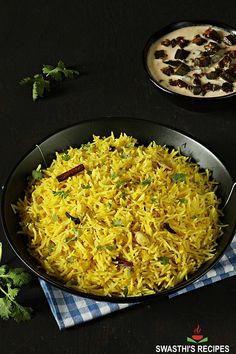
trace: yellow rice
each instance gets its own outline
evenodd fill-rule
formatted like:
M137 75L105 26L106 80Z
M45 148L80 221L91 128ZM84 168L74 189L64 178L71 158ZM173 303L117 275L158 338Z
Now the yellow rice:
M56 153L56 157L49 168L42 170L43 177L37 180L30 178L24 199L18 201L13 209L20 214L21 234L27 234L29 252L36 258L49 275L53 276L68 286L83 292L100 295L117 296L134 296L152 294L175 286L194 272L205 262L214 256L217 244L217 238L222 235L222 226L219 220L220 213L219 208L220 201L216 196L217 183L211 179L209 170L200 171L199 166L180 154L178 150L169 151L166 147L160 146L153 142L146 146L138 145L135 138L122 134L116 139L112 133L108 138L95 136L92 142L77 148L70 147L66 152ZM56 176L82 163L86 169L62 182L58 182ZM66 212L80 219L80 224L76 225L73 220L66 216ZM36 170L41 171L41 165Z

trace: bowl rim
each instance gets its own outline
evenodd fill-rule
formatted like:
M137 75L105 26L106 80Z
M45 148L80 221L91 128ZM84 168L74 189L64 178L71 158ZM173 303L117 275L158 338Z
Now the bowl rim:
M171 95L176 98L184 98L187 102L187 100L191 101L195 100L206 101L220 101L234 97L236 94L236 89L235 92L220 96L208 97L190 96L179 93L171 90L165 87L158 83L158 81L154 78L149 69L147 62L147 56L150 48L153 43L164 35L165 35L178 29L186 27L202 25L207 25L216 27L227 31L236 35L236 28L233 27L220 21L217 21L204 19L202 20L183 20L171 23L159 29L150 36L146 42L142 54L142 58L143 64L145 71L148 76L150 81L163 92Z
M150 123L179 134L184 137L186 137L195 143L201 145L207 152L215 157L226 171L233 185L233 178L221 160L217 155L205 145L203 145L200 141L178 129L172 128L169 126L149 119L145 119L128 117L113 117L108 116L92 119L84 120L62 128L48 135L25 153L18 161L11 170L1 190L0 196L1 198L1 208L0 217L6 239L17 256L26 266L29 269L38 277L59 289L68 293L97 301L101 301L117 303L136 303L145 301L170 295L192 284L203 276L216 265L224 254L226 249L231 242L234 236L234 231L232 234L229 238L227 243L218 254L215 255L214 262L204 269L202 270L198 269L190 280L185 280L178 284L172 288L168 289L152 294L136 296L121 297L102 295L97 295L80 291L66 286L53 276L48 275L43 268L43 273L40 267L32 266L27 259L24 259L23 255L21 255L16 245L11 239L4 217L4 204L7 187L14 172L25 158L37 148L37 145L43 144L56 135L74 128L75 127L97 122L106 121L114 119L128 121ZM236 229L236 222L235 220L234 230ZM92 137L93 132L91 132Z

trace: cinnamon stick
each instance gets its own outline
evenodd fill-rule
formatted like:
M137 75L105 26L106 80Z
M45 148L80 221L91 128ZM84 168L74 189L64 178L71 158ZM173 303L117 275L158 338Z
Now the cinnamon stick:
M81 164L61 174L56 177L59 182L61 182L72 176L73 176L80 172L84 170L85 168L83 164Z

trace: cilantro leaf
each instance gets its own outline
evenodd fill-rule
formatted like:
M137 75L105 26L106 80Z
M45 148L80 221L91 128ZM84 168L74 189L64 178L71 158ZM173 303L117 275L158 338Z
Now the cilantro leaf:
M150 175L147 179L141 182L143 186L149 186L153 181L153 179Z
M22 79L19 83L21 85L26 85L31 84L29 85L33 84L34 80L34 79L30 77L26 77Z
M124 296L127 297L128 295L128 288L129 287L125 286L123 292Z
M8 268L7 265L2 265L0 268L0 316L3 320L7 320L11 318L18 322L31 319L32 308L28 307L25 307L19 304L16 299L19 292L21 286L26 284L30 281L31 277L23 268ZM0 250L2 246L0 242ZM1 255L0 258L1 261Z
M69 195L69 191L52 191L54 196L58 196L64 199L66 199Z
M61 81L65 79L71 79L79 75L79 71L66 68L65 64L60 60L56 66L48 65L43 65L42 73L36 74L32 77L28 76L22 79L19 83L21 85L32 85L32 97L34 102L39 98L44 97L46 92L50 91L51 87L51 83L57 81L55 82Z
M14 320L18 323L22 321L26 321L31 319L32 312L33 312L32 308L28 307L25 307L16 302L13 305L12 312L12 316Z
M70 236L66 237L65 241L68 243L68 242L72 241L76 241L78 238L79 234L77 229L75 228L73 228L72 231L74 236L72 237Z
M33 169L32 174L33 179L37 180L42 179L43 175L41 171L39 170L34 170Z
M115 179L116 178L120 176L116 173L114 172L113 172L111 174L111 179Z
M74 237L76 240L79 235L78 230L77 228L73 228L72 231L74 235Z
M96 248L99 250L109 250L110 251L118 249L117 248L117 246L115 245L110 245L106 246L98 245Z
M18 287L22 287L21 286L29 283L31 279L31 278L30 274L26 272L23 268L15 268L11 269L11 267L6 274L2 275L0 275L0 278L4 278L8 280L8 281L11 280L13 285Z
M53 66L48 65L44 65L42 70L45 75L46 73L46 77L50 76L57 81L62 81L63 77L61 70L57 67L53 68Z
M52 215L51 216L53 221L56 222L58 221L58 217L57 217L56 213L52 213Z
M44 78L41 74L38 74L34 75L34 80L33 84L32 93L33 101L35 101L40 97L41 99L44 95L45 91L49 91L50 89L50 85L49 81L44 79Z
M42 69L43 74L47 74L55 68L51 65L44 65Z
M50 243L48 246L48 254L51 255L54 250L55 247L54 243Z
M172 180L174 183L181 182L185 182L186 180L186 174L182 173L176 173L173 177L172 175Z
M124 152L122 152L120 156L122 159L128 159L130 155L128 153Z
M7 283L7 287L8 293L11 299L14 300L18 294L20 290L21 289L17 287L13 288L12 289L12 285L9 283Z
M114 219L112 223L112 226L117 227L118 226L122 226L122 221L119 219Z
M81 185L82 189L89 189L92 187L88 184L86 185L84 184Z
M66 161L70 160L70 155L68 153L64 153L62 156L62 158L65 162Z
M2 265L0 268L0 277L5 274L6 274L7 270L7 266L6 265Z
M67 262L69 263L73 263L74 261L74 257L73 256L69 256L68 258L67 256Z
M165 265L169 264L169 258L165 256L161 256L161 258L160 256L158 260L162 263L160 264Z
M54 67L50 65L44 65L42 70L46 77L51 77L55 80L57 81L61 81L65 78L71 79L75 77L77 75L79 75L79 73L77 70L73 70L66 68L64 63L60 60L57 65L58 66Z
M12 309L12 302L6 297L2 297L4 298L0 298L0 317L4 320L6 320L10 318L11 317ZM1 286L0 289L1 291Z

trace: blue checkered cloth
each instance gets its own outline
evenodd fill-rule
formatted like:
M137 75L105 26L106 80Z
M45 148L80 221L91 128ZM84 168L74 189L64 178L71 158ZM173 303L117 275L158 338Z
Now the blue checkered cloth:
M60 329L62 329L76 325L96 318L134 305L135 304L122 304L116 303L100 302L69 294L58 289L52 286L41 279L39 281L48 301L52 312ZM224 255L218 263L206 274L200 279L196 281L192 284L168 296L171 298L176 296L201 287L224 279L236 275L236 234L232 242L228 247Z

